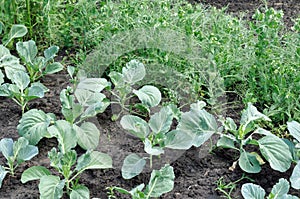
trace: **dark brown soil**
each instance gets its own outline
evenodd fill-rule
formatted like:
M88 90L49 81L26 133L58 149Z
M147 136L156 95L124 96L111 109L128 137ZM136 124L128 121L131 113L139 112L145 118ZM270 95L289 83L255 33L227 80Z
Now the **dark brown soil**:
M222 198L222 194L216 190L216 181L222 177L226 183L240 179L243 173L238 167L233 171L229 170L235 158L233 153L229 151L217 150L209 154L210 144L206 143L201 148L193 148L185 152L179 151L167 151L165 161L159 161L153 166L158 168L165 163L170 163L174 167L175 175L175 186L172 192L166 194L160 198L172 199L176 198L185 199L213 199ZM91 193L91 197L104 199L107 198L106 187L117 186L130 189L142 183L147 183L150 176L150 171L148 170L132 180L124 180L121 175L120 170L120 166L126 154L133 152L138 152L142 153L139 142L126 134L118 124L110 121L111 111L109 111L93 119L101 131L101 139L98 150L110 154L114 161L114 169L104 170L91 170L84 172L79 182L89 187ZM42 165L49 168L49 162L47 158L47 152L53 147L57 147L57 141L50 139L43 139L38 145L40 154L31 161L23 164L17 169L16 177L8 176L6 177L0 190L0 199L26 199L39 197L38 186L38 182L30 182L23 185L20 181L20 176L22 171L33 165ZM59 95L60 91L68 85L68 79L65 74L47 76L43 82L50 90L46 97L30 103L30 108L37 108L47 112L52 112L61 118ZM10 137L15 140L19 137L16 128L21 117L20 108L10 100L5 98L0 98L0 139L6 137ZM291 173L291 170L285 173L274 172L268 165L264 165L261 173L257 175L247 175L269 192L272 186L282 177L288 179ZM206 0L205 3L219 7L228 5L228 11L235 13L242 11L248 10L250 15L257 7L261 5L261 1L234 0L230 1L216 0ZM296 14L299 14L300 6L300 1L296 0L292 1L274 1L269 1L270 5L284 10L286 23L291 24L290 18L295 18ZM243 198L240 194L240 188L242 184L250 181L243 180L232 194L232 198ZM4 158L0 154L0 164L4 166ZM299 191L292 190L292 193L300 196ZM117 195L117 198L127 198L123 195ZM232 110L229 115L238 114Z

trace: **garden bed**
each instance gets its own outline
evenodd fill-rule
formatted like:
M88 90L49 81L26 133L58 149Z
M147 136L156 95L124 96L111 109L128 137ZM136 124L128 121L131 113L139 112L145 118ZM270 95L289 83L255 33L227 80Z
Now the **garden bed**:
M234 161L237 157L235 153L221 149L215 149L207 142L199 148L193 147L185 152L173 150L169 152L170 158L166 158L164 163L159 161L156 166L154 163L154 168L158 169L166 163L174 167L175 179L174 189L170 192L164 195L160 198L201 199L209 199L220 198L224 195L215 189L218 187L218 181L221 188L221 178L227 184L240 179L244 173L238 166L234 169L230 169ZM130 136L121 127L117 122L111 122L112 111L110 106L105 112L91 119L101 131L100 143L97 150L112 156L114 169L96 170L89 170L83 173L79 182L88 187L90 191L91 198L99 198L103 199L107 198L107 187L118 186L129 190L138 185L149 181L151 171L147 170L142 173L138 176L130 180L123 179L121 173L121 162L129 152L143 151L139 141ZM44 166L50 169L47 154L52 148L57 146L57 141L54 139L44 139L38 144L39 154L30 161L24 163L17 169L15 177L9 176L6 177L0 190L0 198L26 199L39 197L38 181L28 182L24 184L20 183L21 172L30 167L38 165ZM64 71L58 74L46 76L41 82L50 89L44 98L33 101L28 104L30 109L36 108L42 110L47 113L51 112L62 118L61 109L61 105L59 97L60 92L69 85L69 77ZM21 113L20 109L12 100L0 97L0 138L10 137L16 140L19 136L17 130L18 123L21 118ZM293 167L283 174L272 169L267 164L262 166L262 171L258 174L245 174L250 178L269 192L274 184L281 178L290 178ZM300 1L277 1L273 0L269 5L275 8L284 10L284 19L289 27L291 26L291 19L299 15L300 5ZM241 11L249 11L247 18L261 5L260 1L232 1L228 7L228 12L236 14ZM242 184L250 182L249 178L238 182L236 189L231 194L232 198L242 198L240 191ZM231 109L227 111L226 115L236 119L240 117L241 106L235 109ZM228 4L223 1L208 0L203 3L215 6L220 8ZM298 190L291 189L289 193L300 197L300 194ZM79 147L76 149L79 154L85 153ZM0 156L0 160L1 164L5 162L4 156ZM117 198L126 198L126 196L116 194Z

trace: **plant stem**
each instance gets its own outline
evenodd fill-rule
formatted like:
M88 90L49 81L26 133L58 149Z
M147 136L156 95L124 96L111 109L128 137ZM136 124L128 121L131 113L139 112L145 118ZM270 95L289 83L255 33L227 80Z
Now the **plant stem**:
M27 13L27 17L29 25L29 36L32 37L32 26L31 17L30 4L30 0L26 0Z
M151 154L150 156L150 161L149 159L150 163L150 169L152 169L152 165L153 167L152 162L153 158L152 160L153 156Z

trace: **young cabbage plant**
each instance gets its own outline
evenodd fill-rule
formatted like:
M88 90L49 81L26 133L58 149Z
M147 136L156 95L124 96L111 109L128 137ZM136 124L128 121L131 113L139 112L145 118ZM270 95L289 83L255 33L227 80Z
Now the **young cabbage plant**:
M300 189L300 159L299 161L300 155L300 123L299 123L295 121L292 121L287 123L288 130L291 135L295 138L296 142L295 146L291 141L290 144L290 149L293 155L293 158L296 163L296 166L295 166L291 176L290 178L291 186L295 189Z
M113 195L113 192L116 191L123 194L131 195L132 199L144 199L157 198L161 196L165 193L169 192L173 189L174 185L174 180L175 176L174 174L173 167L168 165L165 165L164 167L159 170L153 170L151 174L150 180L147 186L145 188L145 184L141 184L136 187L130 191L128 191L124 189L119 187L115 187L109 188L111 195Z
M45 93L49 91L48 90L41 82L30 83L30 79L27 73L21 70L19 71L15 71L11 76L7 74L8 79L10 79L12 83L5 83L1 85L0 86L0 96L2 96L10 98L14 101L20 106L21 106L22 114L24 114L25 110L27 107L28 102L34 99L41 98L43 98Z
M0 151L6 159L7 161L6 166L2 165L0 165L0 188L1 188L3 180L8 173L12 175L13 177L15 174L15 169L23 162L31 159L38 154L38 148L35 146L29 145L29 141L22 137L15 141L15 142L10 138L5 138L1 139L0 144Z
M71 199L89 199L90 197L89 189L85 186L78 183L80 174L86 170L91 169L103 169L112 168L112 161L111 157L106 154L96 151L88 151L84 154L77 158L77 154L75 150L69 150L64 153L56 150L54 147L48 154L48 158L50 159L51 166L64 178L62 179L56 175L51 174L50 170L42 166L34 166L29 168L23 172L21 178L21 182L24 183L35 180L40 180L39 186L40 198L51 199L57 199L63 196L64 188Z
M44 137L60 137L58 133L50 133L53 132L60 132L62 135L69 131L72 133L71 138L73 141L84 149L94 149L98 146L100 133L96 125L91 122L86 121L87 119L95 116L99 113L103 113L110 103L103 93L99 93L106 87L110 85L105 79L99 78L87 78L79 82L75 91L70 87L69 87L61 92L60 97L62 108L62 113L65 119L56 121L54 114L47 114L40 110L33 109L25 113L21 119L17 128L20 135L26 137L32 144L36 144Z
M54 62L53 60L56 55L59 49L59 47L55 46L50 47L44 51L44 57L40 56L36 56L38 55L38 50L36 45L34 41L30 40L31 41L22 42L18 42L16 45L16 49L23 62L27 69L28 73L30 77L30 82L34 82L48 74L52 74L56 73L60 71L64 68L62 64L58 62Z
M150 159L150 168L152 168L152 156L159 156L164 153L165 148L186 150L193 146L199 147L214 134L218 132L218 127L214 117L203 109L206 103L202 102L191 104L191 110L181 114L180 119L177 117L179 110L173 105L169 105L164 107L158 112L151 116L149 122L146 121L136 116L128 115L123 116L120 122L123 128L133 135L139 138L144 144L144 151L151 156L142 158L135 154L131 154L126 157L123 163L122 170L122 174L123 178L128 179L132 178L142 172L143 169L146 163L146 159ZM170 130L174 118L179 119L179 123L176 129Z
M290 184L289 183L286 179L282 178L280 178L278 183L275 184L272 189L270 194L268 195L267 199L300 199L296 196L293 196L289 194L288 193L290 188ZM266 192L265 191L261 186L251 183L247 183L243 185L241 190L242 194L242 196L246 199L252 198L259 199L265 199Z
M117 99L111 103L119 104L121 107L121 111L117 114L113 115L112 120L117 120L124 111L129 111L132 107L126 104L135 94L141 102L133 107L140 109L145 110L150 114L150 108L156 106L160 103L161 99L161 93L158 88L150 85L146 85L136 91L133 86L144 78L146 74L145 66L141 63L135 60L133 60L128 63L122 69L122 73L116 72L111 72L109 75L114 86L114 90L111 90L112 95Z
M257 127L254 123L260 120L269 121L271 120L268 117L261 113L250 103L248 103L248 107L243 111L241 119L239 129L232 118L226 118L226 120L222 121L226 131L223 135L222 133L221 136L217 143L217 146L220 147L233 149L239 151L240 155L238 161L238 163L241 169L249 173L259 173L261 170L261 164L265 164L263 158L269 162L272 169L282 172L287 171L290 167L292 160L292 156L290 152L287 144L281 139L270 132L264 129ZM258 146L260 151L261 155L256 152L247 152L245 148L246 145L251 145ZM258 136L254 137L255 133ZM257 137L263 137L258 139Z

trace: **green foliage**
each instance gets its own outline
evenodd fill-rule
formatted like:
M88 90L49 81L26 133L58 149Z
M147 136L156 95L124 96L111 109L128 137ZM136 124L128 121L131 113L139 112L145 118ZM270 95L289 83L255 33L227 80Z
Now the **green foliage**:
M264 163L263 158L269 162L272 169L282 172L287 171L290 167L292 160L292 156L288 145L281 139L264 129L258 127L255 123L259 120L271 121L268 117L261 113L250 103L249 103L247 108L243 111L239 128L231 118L226 118L226 120L222 121L225 128L225 133L220 135L221 136L217 143L217 147L230 148L239 151L240 155L238 162L241 169L249 173L259 173L261 169L260 165ZM258 147L262 156L262 158L257 152L248 153L244 147L248 145L253 145ZM264 136L261 138L257 139L255 134L259 136L259 137Z
M201 102L191 104L191 111L182 113L178 122L178 127L174 130L170 130L173 121L176 117L175 113L179 112L174 110L173 105L162 107L160 111L150 116L149 122L147 122L139 117L138 116L128 115L123 116L120 122L123 128L133 135L139 138L143 143L145 152L150 155L150 168L152 168L152 156L159 156L164 153L165 148L186 150L193 146L199 147L213 135L213 134L218 132L218 127L216 121L213 116L204 110L205 103ZM144 165L145 167L147 157L142 158L135 154L131 154L125 158L122 168L122 176L126 179L132 178L142 172Z
M160 91L156 87L148 85L144 86L138 90L135 90L133 87L136 83L140 81L144 78L146 73L145 70L145 66L141 63L135 60L133 60L128 63L122 69L122 73L115 72L111 72L109 75L114 86L114 90L111 90L112 95L116 97L116 100L111 103L116 103L121 106L121 110L118 114L114 114L112 119L117 120L122 113L127 109L128 112L130 105L125 104L133 97L131 93L135 94L142 103L140 104L135 104L135 107L139 107L146 111L150 114L150 108L156 106L160 103L161 99L161 95Z
M83 75L81 81L76 86L75 90L70 87L61 91L60 96L62 107L62 113L65 119L66 120L56 120L56 115L49 113L47 114L40 110L33 109L25 113L21 119L17 128L20 135L26 137L30 143L35 145L44 137L51 138L49 137L54 137L58 139L60 150L64 153L77 145L77 144L84 149L95 149L98 145L100 136L100 132L95 124L86 121L87 119L95 116L99 113L103 113L110 103L104 94L100 92L111 84L105 79L101 78L84 78Z
M24 139L26 138L21 137L16 141L15 142L10 138L5 138L1 139L0 144L0 151L3 155L7 161L6 163L8 167L4 166L5 165L0 165L0 189L2 185L2 182L7 174L8 173L14 176L15 172L15 169L22 163L31 159L38 154L38 148L35 146L29 144L28 140Z
M174 185L174 180L175 176L174 174L173 167L169 166L170 165L165 165L164 167L159 170L153 170L148 184L145 188L144 184L139 185L130 191L125 190L125 189L118 187L114 187L110 188L112 193L112 195L114 190L124 194L132 195L130 196L134 199L147 199L159 197L163 194L169 192L173 189Z
M29 168L23 172L21 178L21 182L24 183L34 180L40 180L39 187L41 198L61 198L63 195L63 189L66 188L67 193L71 199L80 198L88 199L90 196L89 191L87 187L78 183L79 175L86 170L91 169L103 169L112 168L112 161L111 157L103 153L96 151L88 151L84 154L77 158L77 154L74 150L63 148L66 151L60 152L54 148L47 154L50 161L52 167L63 176L63 179L56 175L52 175L50 171L46 168L42 166L34 166ZM66 144L67 140L62 140L61 146Z
M298 197L297 196L293 196L289 194L288 194L290 187L290 185L288 181L282 178L280 178L278 183L275 184L272 189L270 194L269 194L267 198L270 199L284 198L287 199L298 199ZM247 183L242 186L242 194L245 199L251 198L260 199L264 199L266 194L264 189L258 185L256 185L252 183Z

